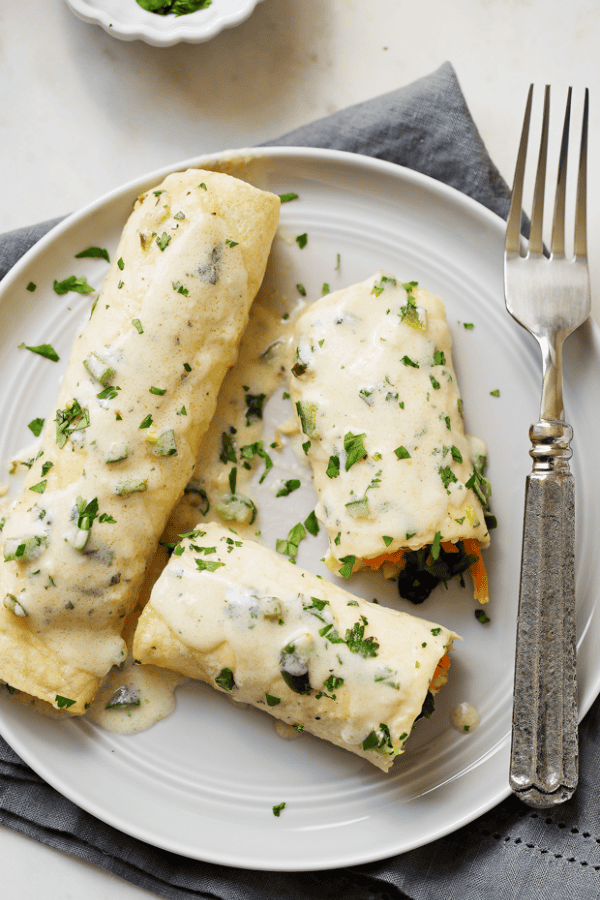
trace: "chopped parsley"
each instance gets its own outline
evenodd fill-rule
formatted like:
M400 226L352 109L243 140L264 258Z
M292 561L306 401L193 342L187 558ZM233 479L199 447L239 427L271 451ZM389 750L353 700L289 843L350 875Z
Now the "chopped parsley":
M275 817L279 817L282 810L286 807L286 802L281 803L272 807L273 814Z
M500 396L500 392L499 389L495 389L495 390L490 391L490 395L495 397L499 397Z
M280 202L285 203L290 202L298 198L298 194L292 192L288 192L290 193L279 194Z
M154 386L152 386L149 390L150 393L156 395L162 396L166 393L166 389L162 389Z
M56 421L56 442L60 450L63 449L69 436L74 432L86 429L90 424L90 417L87 409L81 407L77 400L74 400L71 406L61 410L57 410L55 421Z
M349 555L340 559L343 564L339 571L339 574L346 579L350 578L356 559L355 555Z
M320 527L314 509L305 520L304 525L306 529L311 535L315 536L319 533Z
M409 452L404 446L400 446L394 450L394 452L398 459L406 459L411 458L411 454Z
M220 567L224 566L225 564L221 562L217 561L208 561L199 559L195 559L196 564L199 571L208 571L213 572Z
M234 677L231 668L223 668L215 680L216 684L231 694L235 685Z
M82 294L88 294L94 292L95 288L88 284L85 276L79 278L73 275L61 281L54 280L53 287L55 292L59 295L64 295L70 291Z
M344 448L346 453L345 470L347 471L356 463L363 459L367 454L363 441L365 434L355 434L348 432L344 437Z
M404 355L401 360L404 365L416 368L419 368L419 364L410 359L407 355Z
M119 270L123 271L125 266L125 264L123 259L122 257L118 259L117 264Z
M245 414L246 418L246 425L249 426L252 421L262 420L263 416L263 405L266 398L266 393L256 394L246 393L245 400L247 406Z
M141 321L138 319L134 319L131 324L135 327L139 334L143 334L143 329Z
M300 479L288 479L284 484L277 493L275 497L282 497L287 496L294 491L300 488L301 484Z
M444 352L436 349L434 355L434 365L446 365L446 360Z
M58 708L69 708L77 702L75 700L68 698L62 696L57 694L55 697L55 701Z
M340 472L340 461L338 455L332 455L329 460L328 465L326 471L326 475L330 478L335 478L339 476Z
M304 233L302 234L297 236L295 239L300 249L303 249L307 244L308 239L307 234L308 233Z
M472 323L463 323L463 326L465 330L473 330L474 328L474 324Z
M482 609L475 609L474 614L477 619L481 624L485 624L491 621L491 620Z
M301 296L305 297L307 294L306 290L303 284L300 283L296 285L296 287Z
M34 292L36 289L37 285L33 282L29 282L26 288L26 290L30 292Z
M18 347L24 347L32 352L50 360L51 361L58 362L60 358L52 346L45 343L37 346L29 346L22 344Z
M391 278L383 275L378 283L374 284L371 293L379 297L384 290L387 284L394 286L396 286L397 282L395 278Z
M43 480L37 484L30 487L29 489L40 494L43 494L47 486L47 480Z
M31 430L35 437L39 437L45 423L45 419L41 418L37 418L28 423L28 428Z
M288 556L295 561L300 542L306 537L306 529L302 523L296 523L289 532L286 539L277 539L276 546L277 552Z
M269 707L273 707L277 705L281 702L281 698L276 697L267 693L265 695L267 703Z
M222 432L222 447L219 459L225 464L228 462L236 463L237 459L232 437L226 432Z
M139 426L139 430L146 429L150 428L153 423L153 419L151 414L148 414L142 421Z
M382 538L387 548L388 548L393 541L393 537L384 535Z
M103 258L106 262L110 262L109 255L107 250L103 248L91 246L86 249L76 254L75 253L75 258Z
M156 242L161 251L164 252L171 240L171 236L164 232L161 237L156 236Z

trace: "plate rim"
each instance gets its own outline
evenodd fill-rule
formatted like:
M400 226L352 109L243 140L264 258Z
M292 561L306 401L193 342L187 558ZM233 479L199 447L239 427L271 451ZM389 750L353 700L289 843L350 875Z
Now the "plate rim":
M341 150L294 146L257 147L233 149L192 157L129 180L68 216L52 228L24 254L0 282L0 304L6 292L36 258L65 233L113 202L143 191L148 183L157 183L170 173L219 162L224 163L240 158L246 161L271 157L289 159L299 156L313 162L342 163L362 172L386 173L403 183L407 182L456 204L469 215L485 222L488 227L503 233L506 224L501 217L468 195L430 176L389 161ZM146 843L191 859L238 868L265 870L265 865L252 865L250 860L232 862L227 853L191 856L180 848L175 840L157 839L135 827L126 827L119 817L80 796L77 789L71 789L68 781L47 768L44 761L40 762L24 741L6 723L0 714L1 733L10 745L35 772L67 799L112 827ZM380 861L426 845L447 835L470 823L508 797L511 792L507 781L505 789L496 791L461 815L454 814L449 821L423 839L418 837L412 842L406 842L402 849L391 851L387 848L380 853L368 852L363 856L350 861L338 852L335 860L305 862L294 868L272 862L267 871L315 871ZM580 721L588 711L600 690L600 668L579 707ZM510 735L506 735L487 751L486 756L492 756L504 751ZM590 319L592 340L597 353L600 346L600 330L594 320Z

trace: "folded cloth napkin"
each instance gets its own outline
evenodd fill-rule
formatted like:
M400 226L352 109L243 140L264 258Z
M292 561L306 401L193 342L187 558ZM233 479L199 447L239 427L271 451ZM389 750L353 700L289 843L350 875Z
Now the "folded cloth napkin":
M596 900L600 895L600 812L596 797L595 775L600 769L600 701L596 703L581 726L581 781L574 799L552 811L536 813L512 798L468 826L429 845L385 861L345 869L308 873L270 873L240 870L189 860L129 838L83 811L57 793L23 763L0 737L0 823L44 843L95 863L154 894L174 900L205 898L230 900L327 900L334 896L350 900L389 900L408 897L414 900L495 900L549 898ZM451 64L446 63L436 72L404 88L350 108L295 131L271 144L335 148L374 156L418 170L461 190L506 218L510 192L489 157L469 113ZM0 237L0 277L54 225L58 219Z

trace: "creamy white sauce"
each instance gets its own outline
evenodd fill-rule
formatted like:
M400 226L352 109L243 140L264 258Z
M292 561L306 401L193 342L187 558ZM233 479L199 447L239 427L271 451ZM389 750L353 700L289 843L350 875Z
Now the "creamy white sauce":
M480 717L477 708L469 702L463 702L453 709L450 716L452 725L459 731L463 733L470 733L476 730L480 724Z
M49 652L81 674L80 697L89 693L93 682L126 657L126 646L119 636L175 499L190 478L200 437L214 413L217 393L225 372L235 361L237 346L269 247L268 230L275 226L278 201L271 195L266 217L257 219L256 238L237 233L240 204L226 204L232 181L220 174L192 171L169 176L161 186L141 198L127 223L90 322L76 340L54 412L46 418L39 454L28 472L23 491L11 509L3 534L6 562L1 569L3 594L15 597L26 614L27 631L40 658L38 668L50 666ZM15 616L10 610L0 607L0 636L10 642ZM259 208L256 189L238 182L236 199L249 197L248 207ZM16 662L5 670L0 661L0 673L13 676L28 690L30 681ZM44 697L53 703L54 695L43 690Z
M402 747L421 708L439 660L455 635L445 628L357 598L329 582L291 565L284 557L209 522L182 543L183 553L173 556L157 582L136 631L133 654L147 664L156 661L228 691L236 700L258 707L291 725L300 724L308 731L359 754L386 771ZM391 743L379 748L363 746L371 734L383 741L382 722L389 730ZM166 641L161 636L165 624L169 629Z
M292 399L296 404L319 499L316 514L328 530L330 541L328 565L337 572L343 559L354 555L358 569L364 559L431 544L438 532L443 542L476 537L485 547L489 538L479 498L465 485L473 474L474 452L486 453L482 444L465 437L458 387L451 356L451 340L442 301L416 286L408 292L394 277L381 272L366 281L317 300L297 321L296 351L290 384Z

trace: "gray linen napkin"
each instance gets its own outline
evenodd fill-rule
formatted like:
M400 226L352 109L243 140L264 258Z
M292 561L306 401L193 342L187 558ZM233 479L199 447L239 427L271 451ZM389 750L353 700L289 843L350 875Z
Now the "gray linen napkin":
M156 849L105 825L58 794L24 764L0 737L0 822L43 843L95 863L133 883L170 900L205 898L224 900L356 900L493 900L559 898L566 900L598 900L600 896L600 809L596 799L596 774L600 769L600 701L596 703L581 726L581 781L574 799L548 814L534 812L511 798L477 821L432 844L382 862L340 870L301 874L253 872L193 861ZM439 70L412 84L299 129L271 144L330 147L378 157L418 170L463 191L506 218L510 192L489 157L469 113L451 64L445 63ZM5 273L57 220L10 233L0 238L0 278Z

